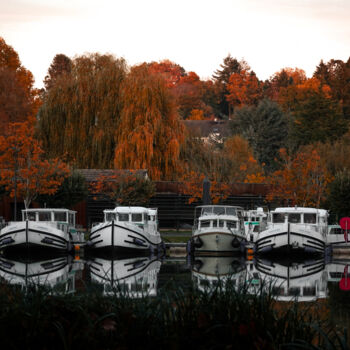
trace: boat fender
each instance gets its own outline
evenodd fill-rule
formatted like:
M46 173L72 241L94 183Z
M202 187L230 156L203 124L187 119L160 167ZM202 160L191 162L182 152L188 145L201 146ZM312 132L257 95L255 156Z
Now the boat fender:
M193 247L195 248L199 248L203 246L203 242L200 237L196 237L193 241Z
M233 248L239 248L240 246L241 245L239 240L235 237L232 241L231 244Z

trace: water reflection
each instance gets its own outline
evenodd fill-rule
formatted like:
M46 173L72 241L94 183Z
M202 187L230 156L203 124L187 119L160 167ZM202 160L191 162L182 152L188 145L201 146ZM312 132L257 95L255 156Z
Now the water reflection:
M327 274L325 270L325 262L324 258L306 259L304 260L276 260L258 259L255 264L256 272L260 283L264 283L264 287L270 289L274 297L281 301L289 301L296 298L300 301L311 301L326 297L327 283Z
M153 296L157 295L157 289L158 275L161 265L161 261L156 257L141 257L110 259L98 257L91 257L87 263L90 269L91 282L99 285L105 295L112 295L122 293L125 295L136 298L148 295Z
M246 276L246 262L244 258L239 256L233 256L229 257L196 257L192 262L192 279L199 289L203 291L213 287L215 288L220 282L224 284L229 280L232 286L238 286L245 282Z
M12 285L18 285L25 288L29 285L45 285L58 292L71 293L84 290L90 286L97 288L105 295L125 295L136 298L148 295L153 297L158 295L159 290L164 287L169 279L176 280L176 284L184 288L188 282L192 281L198 289L203 291L208 288L215 288L221 282L228 280L237 290L240 285L247 285L250 293L256 293L262 290L269 290L278 301L289 301L296 298L300 301L309 301L327 298L335 298L335 290L345 293L350 290L350 270L347 261L338 260L328 261L323 258L281 259L256 258L247 261L243 256L219 257L196 257L188 261L184 258L174 259L168 258L161 260L157 257L149 257L145 256L112 258L104 256L92 256L78 259L68 255L62 256L27 258L0 256L0 279Z
M51 288L57 292L71 293L75 291L75 284L76 278L75 274L83 269L83 264L79 261L74 261L71 256L65 255L61 256L45 257L36 257L34 260L33 257L10 257L0 256L0 278L11 285L19 286L24 289L30 285L35 286L45 286Z

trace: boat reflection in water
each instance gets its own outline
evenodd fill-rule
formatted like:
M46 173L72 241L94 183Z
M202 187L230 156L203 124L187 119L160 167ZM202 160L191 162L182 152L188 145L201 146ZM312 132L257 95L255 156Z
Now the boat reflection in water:
M11 285L21 286L24 290L29 286L43 286L52 288L53 292L71 293L75 292L75 275L77 271L83 271L83 264L79 261L73 261L71 255L59 255L61 256L47 257L36 257L34 261L33 258L21 259L18 257L0 257L0 278L4 280Z
M237 287L243 284L246 279L246 262L244 258L240 256L213 256L199 257L199 256L192 260L192 281L195 283L199 290L203 291L211 288L215 288L221 282L223 288L228 280L231 285Z
M296 299L299 301L311 301L326 297L327 293L327 275L325 271L325 260L321 258L309 260L278 260L258 259L255 264L255 271L251 274L256 286L254 287L263 285L264 290L270 290L275 299L282 301L289 301Z
M161 261L156 257L133 257L113 259L114 258L97 257L90 257L87 263L90 268L91 283L96 283L103 288L104 295L123 295L134 298L146 296L157 296L157 291L158 275L161 265Z

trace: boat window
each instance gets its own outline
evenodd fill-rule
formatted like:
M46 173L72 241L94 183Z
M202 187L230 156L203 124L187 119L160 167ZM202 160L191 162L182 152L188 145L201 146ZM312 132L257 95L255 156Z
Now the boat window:
M283 213L273 213L273 223L284 223L285 219L285 214Z
M316 214L312 213L304 213L304 223L315 224L316 224Z
M281 287L273 286L272 289L271 294L277 296L281 296L285 295L285 291L283 287Z
M225 213L225 208L223 207L214 207L213 210L214 214L217 215L224 215Z
M213 208L211 207L206 207L202 208L202 215L208 215L212 214L213 210Z
M54 221L68 222L67 221L67 213L65 212L54 212Z
M217 220L213 220L212 225L214 226L212 227L217 227Z
M201 228L211 227L210 226L210 220L205 220L201 221Z
M301 221L301 214L297 213L290 213L288 216L288 221L291 223L300 223Z
M132 221L135 222L142 222L142 213L133 213L131 214L132 218Z
M259 225L254 225L253 233L254 232L259 232Z
M114 213L107 213L105 214L106 216L106 221L109 221L116 220L116 217Z
M339 227L334 227L330 229L329 234L343 234L343 232L341 228Z
M292 287L290 288L289 289L288 294L292 296L299 296L301 291L299 287Z
M224 225L225 221L223 220L219 220L219 227L224 227Z
M34 212L27 212L27 217L29 221L36 221L36 213Z
M310 287L304 287L303 290L303 295L306 296L315 296L316 294L316 287L314 286Z
M227 207L226 210L226 214L229 215L236 215L236 210L235 208L231 208Z
M148 221L155 221L155 216L152 216L148 215Z
M41 212L37 213L39 214L39 221L51 221L51 213L49 212Z
M143 215L143 219L146 224L148 220L148 215L144 213Z
M237 223L236 221L232 221L228 220L227 223L227 228L237 228Z
M118 220L121 221L129 221L129 214L125 213L119 213L118 216Z
M73 225L76 223L74 221L75 217L73 213L69 213L69 224Z

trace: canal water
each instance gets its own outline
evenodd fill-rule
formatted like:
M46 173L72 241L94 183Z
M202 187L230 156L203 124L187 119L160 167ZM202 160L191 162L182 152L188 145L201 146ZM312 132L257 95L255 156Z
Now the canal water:
M326 306L329 313L329 318L332 323L344 327L348 327L350 318L350 261L339 258L302 257L285 259L278 258L256 257L247 259L243 256L215 257L156 257L138 256L130 257L92 256L79 256L66 255L40 257L0 256L0 281L15 285L26 286L33 283L48 286L65 293L78 293L83 292L90 288L97 288L106 295L116 294L116 291L122 291L131 297L137 298L146 295L156 297L162 288L168 288L173 285L185 288L192 286L201 290L216 288L219 284L228 279L238 288L244 283L252 294L264 287L269 290L278 302L284 303L294 300L304 303L319 303Z

